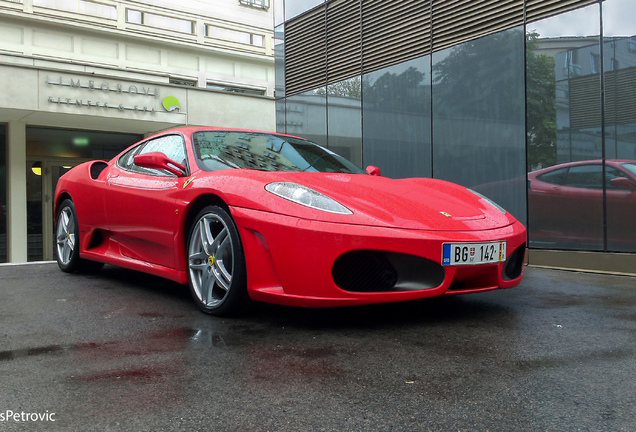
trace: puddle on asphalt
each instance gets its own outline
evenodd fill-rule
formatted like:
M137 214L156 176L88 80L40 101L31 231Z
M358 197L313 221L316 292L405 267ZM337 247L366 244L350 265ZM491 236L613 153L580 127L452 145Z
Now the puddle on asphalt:
M62 352L84 350L96 348L101 345L93 342L85 342L85 343L58 345L51 345L39 347L28 348L5 351L0 351L0 361L4 361L18 359L20 358L36 356L48 354L54 354Z
M55 355L63 353L92 350L98 348L102 348L137 355L156 352L175 351L184 349L188 343L201 347L227 347L226 337L218 332L208 329L200 329L185 327L173 328L158 330L148 335L141 335L137 338L99 343L93 342L84 342L73 344L57 344L4 351L0 351L0 361L9 361L24 358L49 355Z

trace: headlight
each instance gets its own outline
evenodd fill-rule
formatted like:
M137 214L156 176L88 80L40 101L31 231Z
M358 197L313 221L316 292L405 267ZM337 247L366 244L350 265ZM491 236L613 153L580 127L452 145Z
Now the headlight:
M266 190L276 195L302 205L313 208L333 213L348 214L353 214L353 212L343 205L331 198L321 193L310 188L297 183L281 181L270 183L265 186Z
M489 198L485 196L480 193L473 190L469 188L466 189L468 190L476 195L489 203L495 207L499 210L504 214L508 213L505 209Z

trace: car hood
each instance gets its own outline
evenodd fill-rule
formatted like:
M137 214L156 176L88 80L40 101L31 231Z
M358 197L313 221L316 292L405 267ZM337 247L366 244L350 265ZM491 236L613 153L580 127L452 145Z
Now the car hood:
M250 171L243 170L224 170L232 179L227 179L226 185L232 184L238 189L227 200L229 204L321 221L420 230L452 230L496 229L515 223L514 216L501 211L487 200L473 193L465 187L442 180L423 178L397 179L361 174L308 172ZM287 200L264 190L264 185L277 181L286 181L301 184L327 195L350 209L354 214L337 214L307 207Z

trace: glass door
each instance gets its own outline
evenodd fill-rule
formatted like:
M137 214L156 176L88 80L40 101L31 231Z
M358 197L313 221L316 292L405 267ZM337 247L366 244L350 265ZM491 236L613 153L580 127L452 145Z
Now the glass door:
M27 242L28 261L55 260L54 251L55 242L54 219L54 195L56 186L60 177L74 166L84 161L84 159L67 158L53 159L42 159L37 160L27 160Z

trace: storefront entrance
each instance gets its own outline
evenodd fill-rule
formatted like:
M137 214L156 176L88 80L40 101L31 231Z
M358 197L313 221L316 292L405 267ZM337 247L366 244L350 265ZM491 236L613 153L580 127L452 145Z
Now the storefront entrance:
M116 133L27 127L26 133L27 149L27 164L26 168L27 192L27 249L28 261L55 260L54 253L55 242L54 233L54 195L57 182L62 175L73 167L85 161L96 159L108 160L133 143L141 139L142 135Z
M63 159L36 160L27 160L27 210L28 232L28 261L54 260L54 205L53 198L58 179L72 167L84 161L80 159L68 158Z

